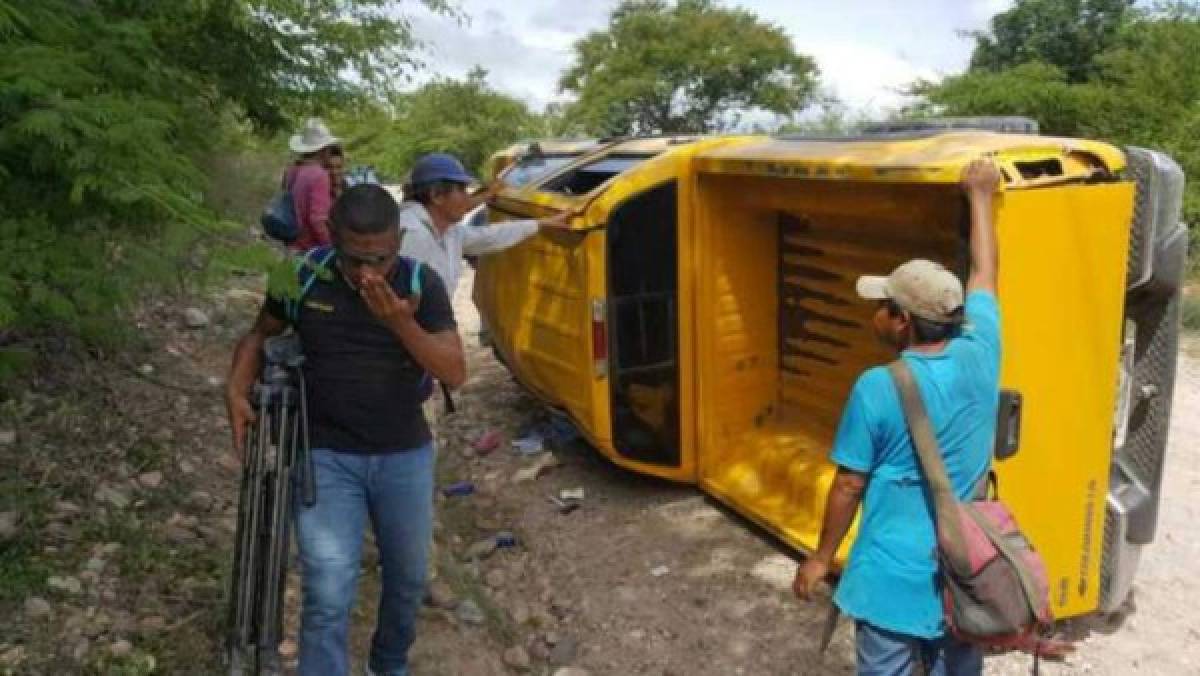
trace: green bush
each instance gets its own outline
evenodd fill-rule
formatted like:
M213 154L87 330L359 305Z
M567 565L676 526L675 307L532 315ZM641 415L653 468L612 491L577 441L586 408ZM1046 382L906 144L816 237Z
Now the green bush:
M9 335L27 330L64 329L98 340L114 337L113 313L149 283L172 280L195 241L220 231L217 218L199 204L205 181L187 153L200 150L196 133L200 120L184 99L197 93L186 74L164 64L149 32L137 20L114 21L84 3L50 1L18 5L0 1L0 46L7 55L0 67L0 226L4 263L0 268L0 323Z
M1193 295L1185 295L1183 299L1182 318L1183 327L1187 330L1192 331L1200 331L1200 296Z
M232 140L280 132L290 120L370 94L382 98L413 64L409 52L415 43L399 0L319 0L302 4L277 0L89 0L0 0L0 233L0 378L27 359L30 336L65 331L95 342L115 341L122 333L121 310L151 289L194 282L209 256L239 228L218 215L230 214L246 226L272 188L285 157L281 148L276 166ZM433 11L447 11L445 0L419 0ZM223 185L209 186L209 174Z

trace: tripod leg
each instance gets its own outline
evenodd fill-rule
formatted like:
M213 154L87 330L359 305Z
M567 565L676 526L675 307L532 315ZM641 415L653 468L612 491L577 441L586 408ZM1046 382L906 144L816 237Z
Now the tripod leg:
M309 436L306 388L304 377L300 373L299 378L300 397L299 402L299 409L300 413L296 428L297 432L295 439L300 443L296 444L297 454L295 461L298 470L301 474L300 479L301 502L306 507L312 507L316 502L317 497L316 492L315 468Z
M266 521L268 534L264 559L258 646L261 664L269 664L278 669L278 646L281 640L283 594L286 584L286 549L291 496L291 460L295 443L294 389L286 388L282 393L276 416L278 444L270 471L270 480L267 487L270 498Z
M250 430L247 438L239 503L239 519L235 550L234 567L231 586L229 644L231 674L245 669L244 652L252 643L255 621L254 600L258 594L260 555L259 543L262 513L262 495L263 463L268 440L265 407L260 405L260 418L257 425Z

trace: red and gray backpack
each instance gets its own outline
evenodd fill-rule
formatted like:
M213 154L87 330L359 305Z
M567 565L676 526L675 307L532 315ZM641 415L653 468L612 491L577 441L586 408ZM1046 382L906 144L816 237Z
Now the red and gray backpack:
M1047 638L1055 623L1049 601L1048 577L1043 559L1020 529L1010 509L985 489L968 501L958 501L947 476L940 449L911 370L902 359L889 364L889 371L898 389L909 431L924 475L929 484L933 499L945 623L957 639L986 647L1024 650L1035 654L1034 673L1039 655L1060 655L1070 649L1069 643Z

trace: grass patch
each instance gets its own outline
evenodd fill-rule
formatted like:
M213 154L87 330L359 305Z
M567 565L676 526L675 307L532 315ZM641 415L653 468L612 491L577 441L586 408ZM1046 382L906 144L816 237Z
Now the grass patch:
M1182 300L1182 323L1185 330L1196 332L1200 332L1200 296L1194 294L1190 295L1185 294Z

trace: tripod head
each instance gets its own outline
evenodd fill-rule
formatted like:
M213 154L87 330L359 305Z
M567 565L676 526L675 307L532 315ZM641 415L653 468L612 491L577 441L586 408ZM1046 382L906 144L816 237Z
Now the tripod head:
M263 345L264 360L259 380L255 385L255 403L264 403L275 400L284 392L296 387L301 378L300 369L304 362L304 357L298 336L294 332L268 338Z

